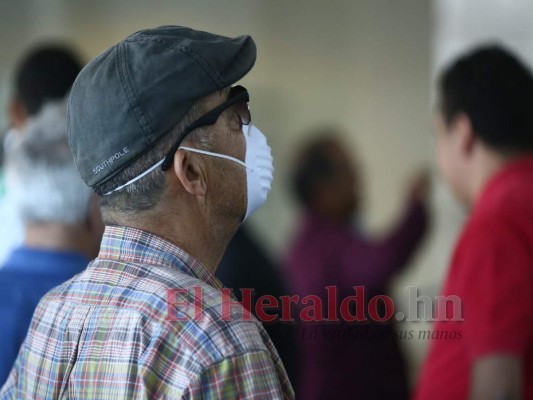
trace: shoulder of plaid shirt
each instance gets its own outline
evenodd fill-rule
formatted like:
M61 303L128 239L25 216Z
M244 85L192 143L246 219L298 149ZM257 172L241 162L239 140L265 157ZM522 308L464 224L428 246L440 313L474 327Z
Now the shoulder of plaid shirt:
M48 293L41 301L35 312L30 329L7 381L0 393L0 399L32 398L37 399L75 398L94 399L127 398L131 399L166 398L210 399L231 398L262 399L294 399L294 393L281 361L263 326L254 317L249 321L243 320L241 306L232 305L229 321L222 318L221 283L197 261L180 249L148 233L127 228L111 228L107 227L100 255L85 271ZM194 304L194 289L201 287L203 316L196 321L194 306L179 310L186 321L168 320L167 315L167 289L187 289L179 293L189 305Z

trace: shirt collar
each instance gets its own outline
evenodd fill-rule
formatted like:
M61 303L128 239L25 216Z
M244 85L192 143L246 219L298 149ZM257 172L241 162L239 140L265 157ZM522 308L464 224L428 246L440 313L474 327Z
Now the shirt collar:
M223 287L220 281L198 261L193 257L174 244L153 234L139 229L128 227L110 226L106 226L102 240L98 259L157 266L164 266L176 269L191 276L195 277L215 288L219 289Z
M505 189L511 182L525 178L529 181L533 175L533 155L526 155L512 160L507 163L488 180L483 189L476 203L476 210L484 204L490 199Z

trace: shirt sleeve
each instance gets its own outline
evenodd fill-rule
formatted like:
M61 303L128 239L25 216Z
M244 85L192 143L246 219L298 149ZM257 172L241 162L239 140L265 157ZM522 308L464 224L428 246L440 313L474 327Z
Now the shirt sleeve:
M512 220L500 217L485 218L481 223L475 225L465 234L457 259L460 275L455 276L462 282L461 293L463 307L464 331L469 354L472 360L489 353L509 353L519 356L524 354L532 336L533 306L532 263L531 250L524 234Z
M203 370L201 374L191 381L188 387L188 391L183 397L187 399L224 399L228 398L237 399L293 399L291 387L284 389L268 351L258 351L250 352L237 356L225 359Z
M382 239L366 243L363 249L357 244L361 240L356 240L352 243L347 243L341 254L341 263L344 274L350 282L354 280L370 288L380 288L389 281L394 272L405 266L423 238L428 226L428 215L425 205L417 201L412 201L407 207L402 217L391 231Z

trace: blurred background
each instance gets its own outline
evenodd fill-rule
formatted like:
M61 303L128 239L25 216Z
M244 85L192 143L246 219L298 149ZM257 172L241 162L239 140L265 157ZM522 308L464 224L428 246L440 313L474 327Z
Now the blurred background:
M231 36L250 33L259 48L256 67L242 82L250 91L253 120L267 135L273 150L276 168L273 188L268 203L251 219L251 228L273 258L281 261L286 253L286 244L293 233L299 217L299 210L289 194L287 178L292 156L306 138L309 131L319 126L335 125L344 133L344 140L362 168L366 193L364 205L365 225L372 234L379 235L397 216L406 194L406 187L412 175L423 166L430 167L433 175L432 196L433 225L429 238L410 266L395 278L392 293L399 309L407 300L407 286L417 286L420 294L435 296L439 290L463 214L439 179L433 165L433 105L434 79L439 69L460 52L476 44L492 41L503 43L515 50L531 65L533 61L533 3L527 0L336 0L332 1L308 0L188 0L129 1L35 0L2 0L0 16L0 125L2 134L9 129L5 111L11 93L14 67L30 47L43 42L58 41L72 45L86 61L136 30L167 24L183 25ZM427 341L407 340L401 342L409 364L410 378L414 379L425 354ZM399 329L425 329L424 324L403 322Z

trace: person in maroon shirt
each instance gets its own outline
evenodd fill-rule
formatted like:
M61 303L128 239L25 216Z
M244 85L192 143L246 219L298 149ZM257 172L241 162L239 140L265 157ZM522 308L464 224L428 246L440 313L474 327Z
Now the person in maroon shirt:
M528 69L513 55L501 47L490 46L477 49L461 57L443 72L439 84L437 161L443 177L456 196L469 210L470 215L458 242L443 290L445 296L458 296L461 300L461 318L452 319L451 303L447 303L447 312L436 324L429 354L422 371L416 396L417 400L469 400L533 399L533 77Z
M362 191L358 171L341 142L329 131L309 143L297 158L292 181L295 194L305 208L304 218L290 248L287 265L292 290L298 296L316 295L321 299L326 316L327 298L326 286L335 286L339 305L346 296L355 296L354 286L364 286L364 304L373 296L385 294L393 274L406 264L423 237L427 225L426 196L428 183L427 174L420 174L413 185L402 217L395 227L380 240L372 240L351 222L357 219ZM350 323L344 320L337 322L314 322L298 321L298 317L305 306L301 300L295 314L298 322L297 338L300 349L299 377L296 383L296 397L307 400L320 399L408 399L408 387L404 364L392 321L381 323L371 321Z

